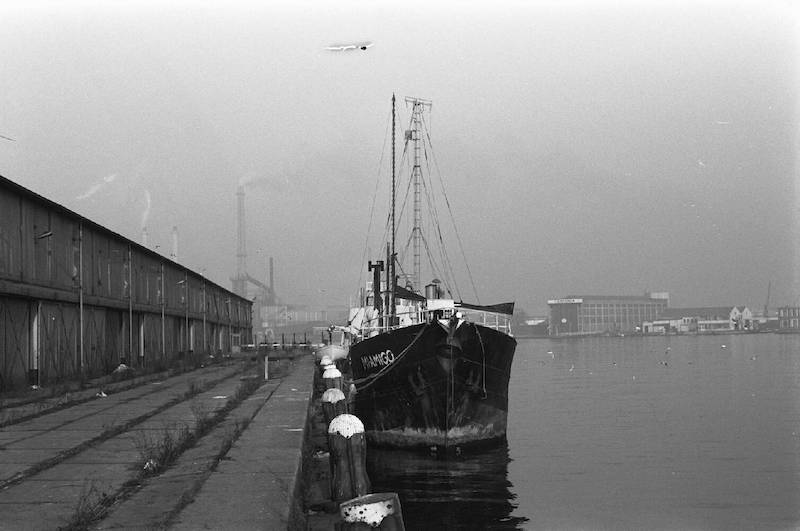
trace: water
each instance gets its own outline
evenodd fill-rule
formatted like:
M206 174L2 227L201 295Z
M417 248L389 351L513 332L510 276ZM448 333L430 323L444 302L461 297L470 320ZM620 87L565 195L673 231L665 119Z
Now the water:
M759 334L755 335L601 338L562 340L519 340L510 388L508 444L485 453L442 460L416 454L371 451L370 472L376 490L398 491L408 529L639 529L666 530L800 529L800 336Z

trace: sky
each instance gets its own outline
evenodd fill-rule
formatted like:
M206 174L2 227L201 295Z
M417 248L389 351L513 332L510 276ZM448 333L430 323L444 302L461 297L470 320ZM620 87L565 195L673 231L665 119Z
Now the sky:
M547 299L584 294L640 295L647 291L669 291L672 306L746 305L762 310L770 286L770 306L800 303L800 250L798 246L798 10L788 2L517 2L343 2L257 3L253 2L76 2L0 3L0 136L0 174L139 243L146 225L149 247L168 256L173 225L179 232L178 261L228 288L236 267L236 187L246 182L248 273L265 279L267 257L274 256L276 292L283 302L317 305L350 303L366 276L366 260L382 259L382 247L366 233L383 227L389 194L387 131L392 93L398 96L398 136L408 127L407 95L433 101L427 117L438 183L442 182L454 222L444 234L463 300L487 303L513 301L530 314L545 314ZM326 46L354 42L372 42L367 50L329 51Z

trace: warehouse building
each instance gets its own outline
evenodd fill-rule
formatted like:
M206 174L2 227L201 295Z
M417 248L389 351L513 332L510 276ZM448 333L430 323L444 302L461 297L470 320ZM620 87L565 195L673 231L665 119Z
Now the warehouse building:
M670 308L660 314L658 318L652 321L645 321L642 326L644 334L690 333L707 333L737 331L754 331L757 327L751 310L745 306L722 306L720 307L679 308Z
M792 333L796 333L800 332L800 307L796 306L786 306L778 308L778 330L784 333L790 332Z
M241 342L251 342L251 301L205 279L202 275L187 268L5 178L0 176L0 392L32 385L45 385L79 376L91 377L108 373L122 361L132 367L164 368L176 359L218 352L232 352Z
M547 300L550 307L550 335L556 336L575 335L620 334L640 331L643 321L652 321L668 308L669 296L665 291L658 293L647 293L643 296L613 296L575 295L560 299Z

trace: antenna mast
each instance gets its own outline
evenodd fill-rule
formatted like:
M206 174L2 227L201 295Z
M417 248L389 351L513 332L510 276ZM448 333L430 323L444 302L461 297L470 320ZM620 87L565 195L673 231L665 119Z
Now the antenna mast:
M422 221L421 206L421 183L420 146L421 116L425 106L430 108L432 104L431 101L418 98L406 97L405 102L413 104L412 113L412 130L406 134L411 136L414 146L414 164L412 172L412 176L414 185L414 210L412 236L414 260L413 269L413 288L418 291L420 290L420 246Z
M387 285L387 289L390 290L389 300L390 306L389 310L390 320L390 326L394 325L396 313L395 295L396 287L396 278L395 263L396 259L395 246L396 230L395 221L396 183L395 163L396 165L395 142L395 120L396 116L395 109L395 95L393 92L392 101L392 163L391 161L392 183L391 228L391 247L389 261L387 269L390 276L390 281Z

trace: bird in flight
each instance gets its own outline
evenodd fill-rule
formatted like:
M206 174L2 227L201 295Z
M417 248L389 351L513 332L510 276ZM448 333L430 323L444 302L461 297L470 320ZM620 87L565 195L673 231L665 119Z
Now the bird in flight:
M370 41L365 41L363 42L352 43L344 44L332 44L326 47L326 50L331 51L339 52L340 51L347 51L359 49L362 50L366 50L375 44Z

